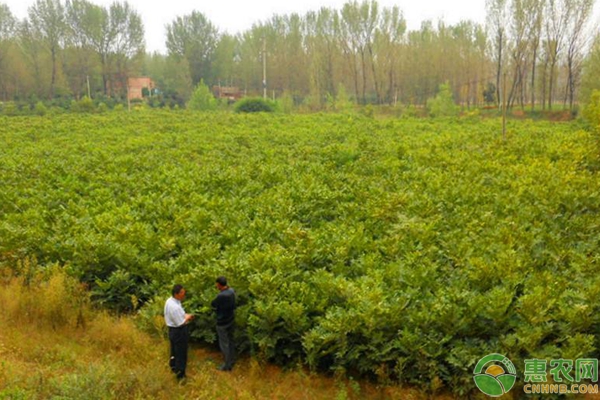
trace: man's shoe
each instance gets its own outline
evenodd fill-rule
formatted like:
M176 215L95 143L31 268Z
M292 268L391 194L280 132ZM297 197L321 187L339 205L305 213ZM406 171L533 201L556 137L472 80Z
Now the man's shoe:
M219 366L218 369L220 371L231 371L231 367L227 367L227 366L223 364L224 365Z

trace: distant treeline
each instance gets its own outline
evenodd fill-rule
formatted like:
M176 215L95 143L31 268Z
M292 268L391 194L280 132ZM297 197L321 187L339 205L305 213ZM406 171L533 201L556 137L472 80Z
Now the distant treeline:
M144 28L140 14L126 2L115 2L106 8L84 0L37 0L24 20L17 20L6 5L0 3L0 100L69 104L86 96L117 101L126 97L128 77L151 76L159 89L155 105L163 106L183 105L201 79L208 85L237 86L245 95L263 94L263 57L266 57L266 89L269 97L288 96L310 108L319 109L342 89L354 102L362 104L422 104L435 95L441 83L448 82L455 101L467 107L498 103L505 96L510 106L549 108L558 103L571 108L577 103L585 74L586 60L593 61L593 39L598 31L592 21L593 0L486 0L487 17L485 26L468 20L452 25L442 22L425 21L419 30L408 30L402 11L397 7L382 7L376 1L348 2L340 9L323 8L304 14L276 15L237 35L222 32L200 11L179 17L167 25L166 54L148 54L145 49Z

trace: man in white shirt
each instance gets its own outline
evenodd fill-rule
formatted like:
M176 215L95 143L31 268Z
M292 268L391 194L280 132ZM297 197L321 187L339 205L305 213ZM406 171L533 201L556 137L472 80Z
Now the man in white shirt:
M193 319L193 315L185 313L181 303L185 296L186 291L181 285L177 284L172 288L172 296L166 302L164 310L165 323L168 327L171 350L171 355L169 363L171 369L176 375L179 380L187 377L185 373L187 361L187 353L189 337L187 326L189 322Z

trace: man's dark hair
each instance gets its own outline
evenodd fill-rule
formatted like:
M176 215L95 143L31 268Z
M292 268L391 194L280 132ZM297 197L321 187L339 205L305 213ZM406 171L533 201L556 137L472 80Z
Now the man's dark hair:
M227 279L223 276L219 276L216 280L216 282L220 284L222 286L227 286Z
M173 286L172 293L173 296L177 295L183 288L183 286L179 284L177 284Z

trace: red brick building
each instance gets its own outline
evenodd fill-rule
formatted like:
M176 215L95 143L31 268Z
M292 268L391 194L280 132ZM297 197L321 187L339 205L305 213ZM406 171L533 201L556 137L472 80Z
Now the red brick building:
M138 99L142 99L143 95L144 89L147 89L149 93L156 88L155 84L151 78L147 77L139 77L135 78L128 78L128 100Z
M213 95L218 99L226 99L229 101L236 101L243 97L242 93L238 87L214 86L212 88Z

